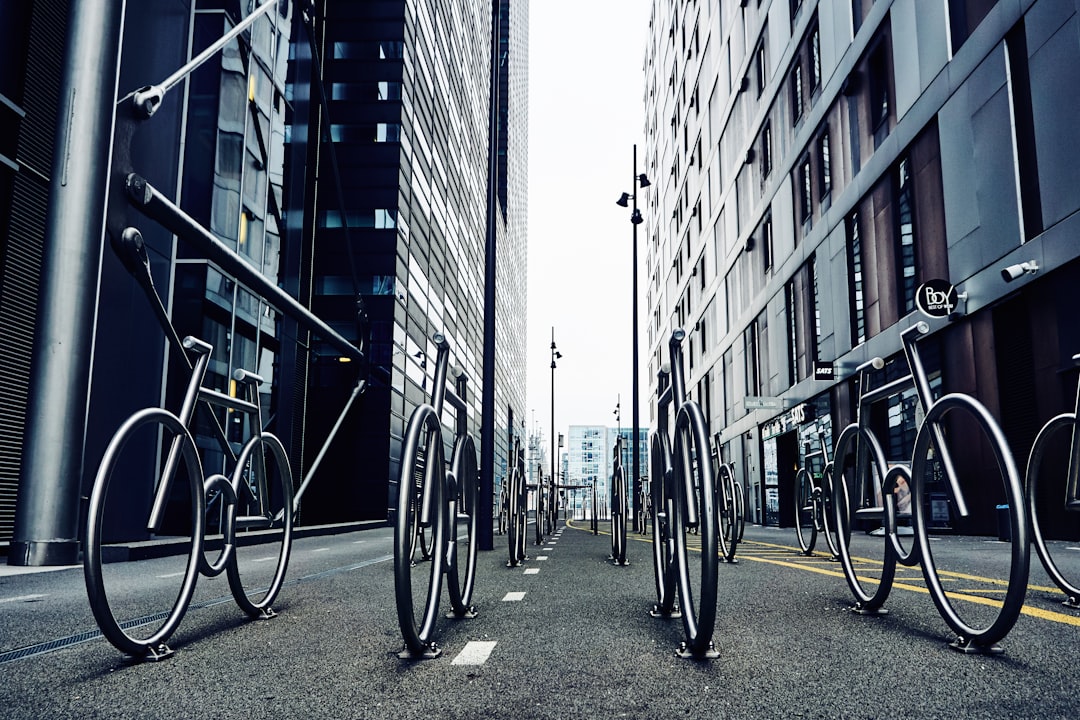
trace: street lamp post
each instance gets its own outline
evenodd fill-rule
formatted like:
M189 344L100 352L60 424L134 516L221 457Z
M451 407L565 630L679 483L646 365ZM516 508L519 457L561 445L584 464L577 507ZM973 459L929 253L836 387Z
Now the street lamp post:
M554 327L552 327L551 356L551 429L552 434L551 439L552 448L551 469L551 474L552 482L555 483L557 478L556 472L557 452L557 436L555 430L555 370L557 366L556 361L562 357L561 353L557 349L554 336Z
M633 502L635 518L641 512L640 491L640 469L639 366L638 343L638 256L637 227L644 221L637 205L637 189L647 187L651 184L646 174L637 172L637 155L636 143L633 147L633 169L632 182L633 194L623 192L616 204L624 207L628 207L628 201L632 200L632 211L630 219L632 226L632 405L632 441L633 452L632 468Z

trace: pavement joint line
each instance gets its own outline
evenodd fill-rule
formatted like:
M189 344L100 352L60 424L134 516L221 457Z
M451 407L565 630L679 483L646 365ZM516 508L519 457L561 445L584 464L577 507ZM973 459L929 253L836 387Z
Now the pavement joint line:
M47 594L31 594L27 595L17 596L5 598L0 598L0 603L21 602L26 602L35 601L47 597Z
M469 641L458 655L451 662L452 665L483 665L489 658L498 641Z

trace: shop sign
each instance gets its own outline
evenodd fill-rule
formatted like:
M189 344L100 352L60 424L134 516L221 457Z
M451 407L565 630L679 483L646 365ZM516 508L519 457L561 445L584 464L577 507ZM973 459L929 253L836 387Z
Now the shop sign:
M794 407L788 412L778 417L762 426L762 436L765 438L774 437L794 429L800 426L812 418L812 408L808 408L807 403L801 403Z
M958 294L956 288L946 280L938 279L931 279L921 284L916 291L916 305L919 311L932 318L946 318L955 310L958 300Z
M755 409L779 409L783 406L781 399L776 397L752 396L746 396L744 399L744 406L747 411Z
M824 381L832 381L835 377L835 371L833 363L815 360L813 363L813 376L815 380Z

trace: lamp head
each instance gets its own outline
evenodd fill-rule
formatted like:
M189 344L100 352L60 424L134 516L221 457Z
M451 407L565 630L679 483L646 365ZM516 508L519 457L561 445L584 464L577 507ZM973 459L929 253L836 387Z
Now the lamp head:
M643 222L643 218L641 214L640 210L635 209L632 214L630 220L633 225L638 225Z
M651 183L645 173L641 173L638 177L638 187L643 188L650 187Z
M627 193L623 192L620 197L616 202L616 204L622 207L628 207L629 203L630 195Z

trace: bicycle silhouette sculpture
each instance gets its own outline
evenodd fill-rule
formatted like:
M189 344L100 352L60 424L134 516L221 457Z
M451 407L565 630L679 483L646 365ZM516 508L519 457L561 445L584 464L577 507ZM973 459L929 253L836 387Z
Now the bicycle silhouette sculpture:
M707 659L718 657L712 639L716 616L718 579L718 536L714 473L705 418L699 406L686 398L681 346L686 331L677 328L670 338L671 374L661 370L658 388L658 426L651 439L651 463L654 565L657 600L650 614L656 617L682 617L686 637L676 651L677 657ZM687 531L696 529L701 543L698 568L693 568L687 545ZM675 413L674 444L668 436L668 406Z
M454 618L473 618L477 614L471 603L477 561L479 489L475 444L468 431L465 374L458 374L453 391L446 387L450 343L439 333L432 339L438 348L431 404L418 405L410 417L403 446L394 539L395 592L399 625L406 646L398 656L403 659L426 659L438 657L442 651L433 640L437 623L444 573L448 579L448 592ZM449 473L444 460L444 444L441 417L445 402L449 402L458 415ZM414 585L414 574L423 574L423 569L413 560L418 538L423 528L431 528L428 582ZM459 567L459 525L463 522L466 529L464 570ZM423 608L418 622L416 609L420 603Z
M611 507L612 551L609 559L615 564L624 566L629 564L626 557L627 545L627 527L628 505L626 479L621 460L622 450L622 437L616 439L614 454L614 467L612 476Z
M137 659L159 659L173 654L166 642L179 625L190 604L198 577L226 574L236 603L253 618L274 617L271 605L283 585L291 548L292 526L302 496L346 416L368 383L363 372L312 465L296 491L284 445L265 428L259 387L265 380L249 370L236 369L230 377L220 370L230 365L212 345L193 336L181 337L154 285L146 242L129 210L156 222L253 298L251 314L273 323L275 309L361 367L366 367L362 303L358 294L357 345L342 336L251 263L133 170L132 143L159 109L170 91L211 57L233 43L247 72L251 63L250 36L253 24L282 5L275 0L266 0L212 44L162 82L135 91L118 100L106 222L109 241L124 266L138 282L166 336L190 372L179 411L148 407L133 414L117 431L105 451L89 498L83 561L88 600L103 635L120 650ZM181 550L179 570L154 578L136 562L111 562L122 550L109 544L134 537L167 538ZM270 208L279 227L285 226L272 192ZM270 165L267 146L258 136L261 164ZM221 536L210 549L205 538L208 528ZM313 43L311 18L305 14L304 27ZM255 100L248 98L248 112L258 113ZM217 557L209 561L203 551L217 549Z
M949 646L965 653L1000 653L998 642L1010 631L1020 614L1027 588L1029 565L1029 527L1020 478L1003 432L987 409L972 396L952 392L935 399L919 352L918 339L929 332L929 326L921 321L901 333L909 374L870 390L870 371L884 368L884 361L877 357L860 366L857 417L837 438L832 460L824 472L824 487L832 487L832 525L840 561L860 614L874 615L888 612L882 607L892 587L897 563L907 566L920 564L928 592L945 623L958 635ZM969 575L941 570L938 564L946 552L935 552L935 544L930 541L931 509L926 485L932 479L940 477L958 522L971 515L970 503L987 498L1000 497L1008 503L1008 578L1001 601L960 603L973 597L945 589L948 580ZM869 426L869 404L911 389L922 413L909 463L888 464L882 446ZM857 522L868 519L882 526L885 540L879 545L880 573L869 578L855 562L852 550ZM913 540L905 548L899 527L910 520ZM901 508L899 494L905 484L910 488L910 509ZM864 557L872 552L864 542L857 552ZM983 463L980 446L992 462Z

